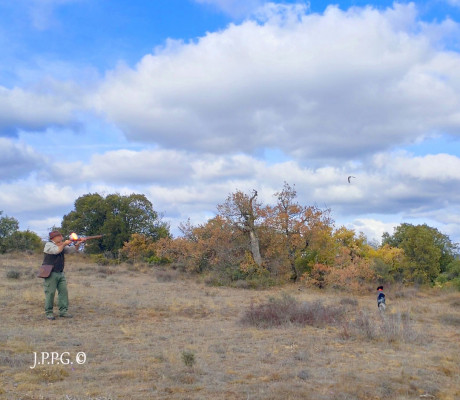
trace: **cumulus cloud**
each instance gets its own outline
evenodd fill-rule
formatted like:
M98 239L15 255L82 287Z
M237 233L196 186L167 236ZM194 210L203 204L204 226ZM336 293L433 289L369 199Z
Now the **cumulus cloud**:
M397 5L383 12L369 7L343 11L331 6L322 15L305 13L300 7L285 7L279 13L271 6L269 14L263 22L251 20L216 33L210 33L196 42L186 43L170 41L165 47L143 58L134 69L123 67L108 74L92 104L123 130L129 139L155 143L165 147L217 153L238 152L250 153L262 148L280 148L287 154L310 162L327 158L337 161L362 157L437 131L460 134L460 55L440 50L418 22L415 5Z
M57 164L48 170L49 178L67 184L108 185L136 188L156 194L165 207L177 214L180 206L194 203L197 209L208 210L224 200L228 194L238 189L248 191L257 189L263 201L269 203L273 202L273 194L281 189L285 180L296 186L300 202L328 207L342 215L353 216L368 214L397 214L418 215L444 207L446 200L455 203L460 203L460 194L451 191L459 182L460 158L451 155L441 154L421 157L402 152L378 154L358 166L348 162L341 166L307 167L296 161L272 163L245 154L227 155L202 155L191 152L156 149L139 151L120 150L94 156L89 164ZM357 177L349 183L347 179L349 174Z
M122 194L145 193L152 202L156 210L165 214L167 220L176 224L189 218L195 223L200 223L215 215L217 204L223 203L228 195L236 190L248 192L254 189L258 190L260 200L266 204L273 204L276 200L273 194L281 189L285 180L296 187L299 203L330 208L338 225L344 224L358 231L363 231L370 240L379 240L384 231L392 232L392 227L397 225L399 220L422 220L456 237L460 237L460 230L451 215L457 215L460 195L451 189L458 186L458 174L460 158L444 154L421 156L402 153L379 154L360 164L346 163L342 166L306 167L297 161L269 162L245 154L229 155L201 155L194 153L161 149L151 149L139 151L126 150L112 151L94 156L88 164L50 164L46 175L40 176L39 182L25 181L0 185L0 204L11 215L28 213L35 219L45 211L62 210L62 215L70 211L76 198L83 194L97 192L105 195L116 192ZM355 178L348 184L347 176L352 174Z
M454 155L446 154L431 154L423 156L412 157L405 155L384 155L382 154L375 157L376 165L386 168L391 173L404 179L411 179L437 182L442 183L448 182L452 183L460 181L460 159Z
M347 224L347 227L356 231L357 232L362 232L370 242L381 243L383 233L387 232L393 235L394 228L401 223L397 221L391 222L383 222L383 221L371 218L358 218Z
M28 175L34 170L41 167L45 162L44 158L35 152L33 148L22 143L16 143L8 139L0 137L0 180L5 181L21 178Z
M59 90L67 91L67 93L54 93L51 91L46 92L41 90L36 91L26 90L17 87L10 89L0 86L0 135L12 136L16 136L19 130L44 130L50 126L68 125L73 123L75 119L73 114L76 110L76 104L73 100L75 95L70 92L64 83Z
M47 182L38 183L30 180L24 180L11 183L4 183L0 184L0 203L3 210L8 210L8 214L13 215L20 213L25 213L49 211L66 206L71 206L80 192L69 186L63 186Z
M135 184L140 183L157 182L161 182L165 184L180 184L185 179L190 176L189 162L185 153L168 150L162 151L143 151L119 150L117 151L111 151L101 155L97 154L93 156L89 164L84 164L80 162L63 164L58 162L55 169L47 172L54 178L61 179L66 182L106 182L122 184L127 183Z

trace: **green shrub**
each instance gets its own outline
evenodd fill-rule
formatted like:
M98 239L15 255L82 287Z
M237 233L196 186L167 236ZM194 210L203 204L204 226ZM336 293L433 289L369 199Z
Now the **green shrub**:
M146 258L145 261L150 265L161 265L170 264L171 262L168 258L164 257L159 257L155 255L153 255L151 256Z
M119 260L118 260L114 258L110 258L106 256L103 254L90 254L90 261L98 265L103 266L115 265L119 264Z
M185 366L189 367L190 369L196 363L195 354L191 351L184 350L181 354L182 361L184 362Z
M9 270L8 272L7 270L6 277L9 279L19 279L21 275L21 272L19 271L13 270Z

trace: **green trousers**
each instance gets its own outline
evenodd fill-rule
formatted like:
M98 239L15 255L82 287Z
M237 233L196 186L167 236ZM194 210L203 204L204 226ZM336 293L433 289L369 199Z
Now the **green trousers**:
M50 276L44 279L45 305L45 312L47 316L53 316L53 310L55 294L56 290L58 291L58 300L59 314L62 315L67 313L68 309L68 297L67 284L64 272L52 272Z

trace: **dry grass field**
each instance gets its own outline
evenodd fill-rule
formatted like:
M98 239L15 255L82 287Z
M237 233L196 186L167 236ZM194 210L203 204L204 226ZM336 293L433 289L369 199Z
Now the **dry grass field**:
M44 316L42 281L34 276L41 257L4 255L0 259L0 299L1 309L0 332L0 399L50 399L297 399L340 400L363 399L460 399L460 293L408 288L387 288L387 312L381 317L376 306L376 293L369 291L360 295L308 289L300 285L290 285L261 291L207 286L202 279L148 268L127 266L103 267L92 264L84 257L67 257L66 274L73 319L46 320ZM34 366L34 355L54 352L62 357L64 362ZM297 305L300 318L276 320L279 306L286 315ZM310 323L303 315L308 303L317 317L322 306L320 318ZM77 364L77 353L86 354L85 363Z

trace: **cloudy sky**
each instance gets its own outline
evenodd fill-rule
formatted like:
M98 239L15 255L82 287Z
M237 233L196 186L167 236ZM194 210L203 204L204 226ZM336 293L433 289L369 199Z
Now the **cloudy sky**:
M295 1L269 2L262 0L0 0L0 211L19 220L21 229L31 229L44 238L50 227L58 225L80 195L91 193L144 193L176 233L178 224L188 219L197 224L215 215L217 205L237 189L249 192L257 188L262 202L271 203L285 180L297 189L299 203L331 208L336 224L362 231L371 240L380 240L382 233L403 222L428 224L460 242L460 0L429 0L421 2L359 1Z

